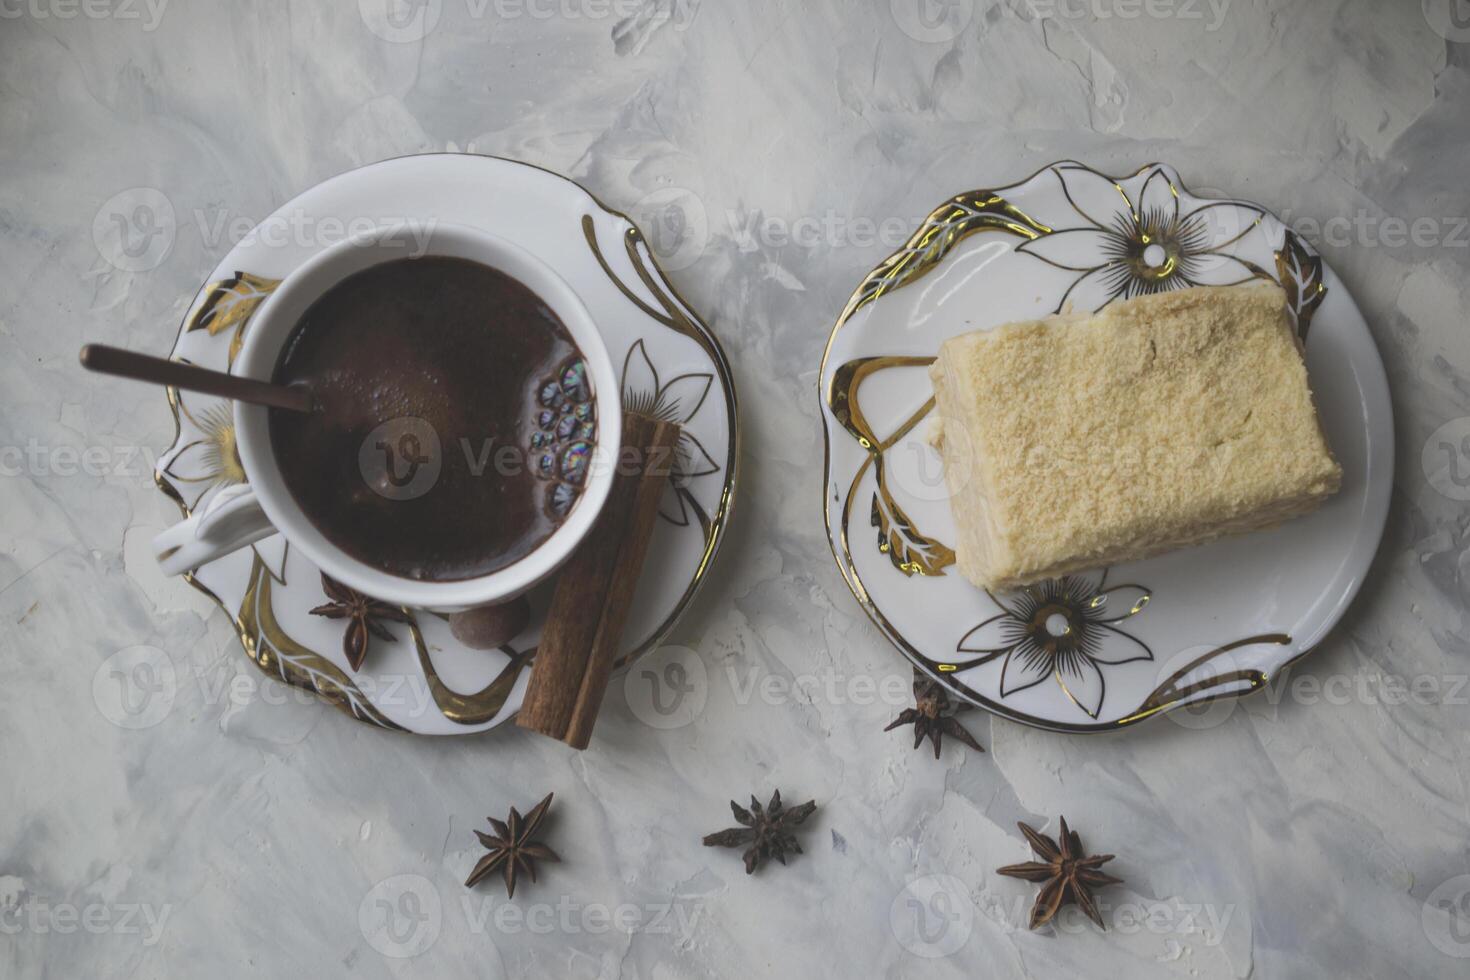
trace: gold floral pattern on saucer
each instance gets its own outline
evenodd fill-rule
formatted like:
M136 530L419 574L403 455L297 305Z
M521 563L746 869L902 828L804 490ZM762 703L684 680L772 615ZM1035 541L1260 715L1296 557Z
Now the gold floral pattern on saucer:
M1311 246L1257 203L1199 198L1163 163L1116 178L1065 160L1007 187L956 194L929 214L907 243L861 280L829 336L818 379L826 439L824 509L829 541L842 576L873 622L915 665L964 699L1021 722L1066 731L1109 731L1179 706L1254 691L1320 640L1354 594L1383 529L1392 470L1391 410L1382 365L1361 316ZM990 596L952 574L954 525L938 459L923 440L935 404L926 370L942 340L971 329L1060 312L1093 312L1118 299L1196 285L1234 285L1257 279L1278 282L1286 292L1331 444L1349 466L1348 490L1326 511L1270 531L1037 586L1020 594ZM1115 621L1118 605L1101 583L1108 574L1157 584ZM1108 604L1107 621L1094 615L1093 601Z
M735 394L730 366L716 338L671 287L640 233L627 217L604 206L570 179L516 161L466 154L430 154L384 161L329 179L282 208L352 220L401 221L404 214L489 228L547 259L597 313L610 350L624 357L623 393L678 416L687 438L678 449L679 479L673 482L650 550L660 570L640 586L625 635L624 662L651 648L668 632L704 580L729 520L738 462ZM391 643L379 636L361 670L354 673L344 657L341 627L309 612L323 601L319 570L277 535L206 565L186 577L231 616L244 649L259 669L279 680L312 692L355 718L380 727L429 734L458 734L487 730L515 716L540 633L545 604L532 593L533 620L521 634L497 650L470 650L453 637L446 618L419 610L402 610L407 628L394 629ZM248 235L222 262L187 314L171 356L221 370L232 365L255 312L290 271L331 241L268 245ZM170 389L168 398L178 431L172 446L160 457L154 481L187 515L209 503L213 494L244 479L234 447L230 405Z

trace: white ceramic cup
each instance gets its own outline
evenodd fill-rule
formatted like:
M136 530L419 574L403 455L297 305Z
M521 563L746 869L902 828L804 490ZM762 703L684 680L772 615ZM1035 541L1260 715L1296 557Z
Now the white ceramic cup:
M234 410L237 444L247 483L219 490L205 508L156 536L152 546L166 574L182 574L277 532L328 575L355 590L384 602L452 613L511 599L545 579L569 557L594 523L607 498L615 474L621 431L621 394L610 356L589 312L571 287L544 262L507 240L462 226L439 223L428 229L389 224L330 246L293 271L253 314L232 374L270 381L285 341L311 304L344 278L387 261L424 256L464 258L503 272L530 288L562 321L584 357L593 387L597 419L597 445L580 497L565 521L536 549L506 567L486 575L456 581L423 581L392 575L351 556L330 542L300 509L285 484L269 439L268 408L235 402Z

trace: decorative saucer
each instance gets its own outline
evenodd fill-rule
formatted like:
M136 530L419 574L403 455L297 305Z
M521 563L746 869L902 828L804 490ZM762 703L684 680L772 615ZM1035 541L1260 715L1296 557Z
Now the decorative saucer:
M717 340L669 284L637 227L570 180L530 165L497 158L462 154L428 154L379 162L326 180L281 207L226 255L190 307L170 356L223 371L231 366L256 308L285 276L316 252L367 224L453 222L508 237L551 265L577 291L596 319L621 375L623 405L681 423L684 433L624 637L624 662L650 649L667 633L701 585L722 539L733 497L737 458L736 401L730 366ZM188 579L232 616L247 655L266 674L314 692L364 723L424 734L467 734L491 729L515 716L544 620L549 585L531 593L531 625L499 650L471 650L452 637L446 618L406 609L406 622L383 621L392 641L374 637L363 669L352 672L343 651L343 622L309 614L328 601L319 570L277 535L199 568ZM168 390L179 432L159 461L155 482L187 515L244 478L235 449L231 406L220 399Z
M1185 188L1174 169L1160 163L1116 179L1069 161L1051 165L1019 184L957 195L933 211L907 244L864 278L831 333L820 370L819 391L826 438L824 509L832 552L849 587L875 624L914 664L966 700L1016 721L1067 732L1111 731L1181 706L1255 691L1322 640L1343 613L1363 581L1385 525L1393 467L1393 425L1385 372L1368 328L1340 280L1301 238L1258 204L1197 197ZM994 596L971 585L953 568L955 531L938 456L926 443L923 423L935 404L926 370L942 341L961 332L1064 311L1094 311L1120 298L1195 285L1231 285L1256 279L1279 281L1289 298L1322 422L1344 473L1341 491L1316 513L1272 529Z

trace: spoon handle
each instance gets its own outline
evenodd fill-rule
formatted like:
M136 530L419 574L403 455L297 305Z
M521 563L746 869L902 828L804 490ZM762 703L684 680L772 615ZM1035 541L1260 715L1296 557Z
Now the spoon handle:
M88 344L81 348L80 359L82 366L92 371L219 396L238 401L306 413L313 411L312 393L306 388L273 384L104 345Z

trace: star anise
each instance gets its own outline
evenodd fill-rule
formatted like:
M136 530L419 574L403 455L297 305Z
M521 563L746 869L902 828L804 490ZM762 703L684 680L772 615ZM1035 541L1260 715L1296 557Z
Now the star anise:
M1060 818L1061 844L1024 823L1017 824L1041 860L997 868L999 874L1042 883L1030 919L1029 928L1034 929L1049 922L1065 902L1072 899L1099 928L1106 928L1092 895L1092 889L1123 882L1099 870L1100 866L1113 859L1113 854L1085 856L1077 833L1069 828L1064 817Z
M343 652L352 670L359 670L367 655L371 634L391 643L396 638L377 620L384 619L405 623L411 622L409 615L403 610L371 598L353 590L322 573L321 578L323 590L331 601L310 610L310 614L348 621L343 635Z
M464 884L471 888L498 868L502 869L508 898L513 897L518 877L521 872L528 874L533 882L537 881L535 860L560 861L558 855L543 843L531 839L548 811L554 794L549 794L523 818L513 806L510 811L506 822L487 817L495 832L493 836L477 830L475 835L489 851L476 865Z
M767 859L774 858L785 866L787 854L799 854L803 852L791 829L806 820L817 808L814 800L791 809L784 809L777 789L765 809L752 795L749 812L731 800L731 808L736 819L742 826L729 829L705 836L702 843L706 846L735 847L751 844L743 856L747 874L751 874Z
M914 748L917 749L926 737L932 741L935 759L940 757L942 736L949 735L979 752L984 752L982 747L954 716L958 709L953 703L942 685L915 668L913 686L916 707L904 709L896 719L884 728L884 732L911 723L914 727Z

